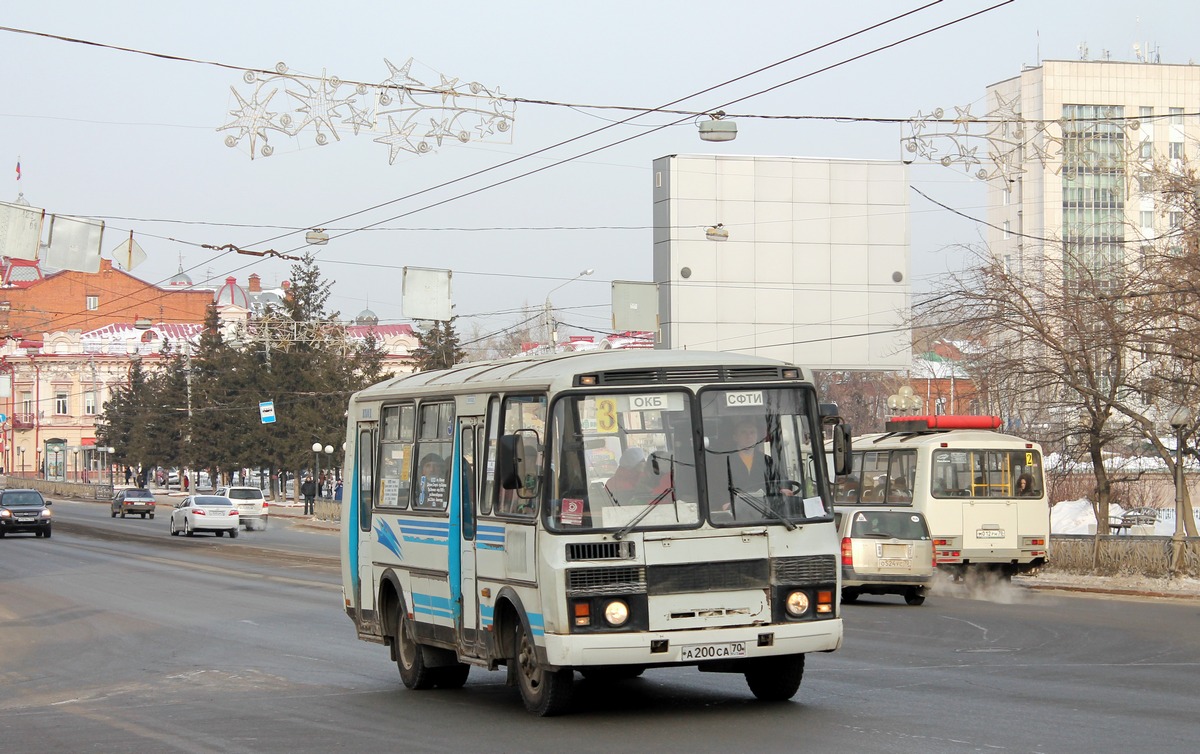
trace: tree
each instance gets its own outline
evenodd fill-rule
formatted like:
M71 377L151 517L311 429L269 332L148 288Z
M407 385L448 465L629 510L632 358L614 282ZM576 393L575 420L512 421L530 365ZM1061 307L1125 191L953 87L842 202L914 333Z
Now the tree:
M454 318L448 321L434 322L430 328L418 334L418 348L413 351L414 363L418 371L425 371L448 368L465 360L465 354L460 345L458 335L454 327Z

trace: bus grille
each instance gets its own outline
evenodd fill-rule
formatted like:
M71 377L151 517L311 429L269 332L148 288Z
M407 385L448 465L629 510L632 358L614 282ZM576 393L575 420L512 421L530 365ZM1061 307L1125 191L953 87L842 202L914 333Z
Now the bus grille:
M775 381L784 379L781 366L726 366L617 370L598 373L598 384L610 386L653 384L660 383L677 384L704 382L757 381Z
M836 555L780 558L772 560L772 583L801 586L806 585L833 584L836 580L837 566Z
M566 561L603 560L625 560L632 559L635 553L634 542L627 541L601 542L585 542L567 543L566 548Z
M769 585L769 562L765 560L747 560L650 566L648 570L647 583L650 595L663 594L761 589Z
M639 566L621 566L568 570L568 578L567 591L569 596L646 593L645 569Z

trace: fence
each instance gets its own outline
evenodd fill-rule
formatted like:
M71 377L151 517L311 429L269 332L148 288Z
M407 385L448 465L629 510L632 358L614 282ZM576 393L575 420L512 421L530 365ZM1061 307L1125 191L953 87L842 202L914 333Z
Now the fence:
M1095 537L1091 535L1051 535L1049 571L1104 575L1137 575L1161 578L1171 575L1172 538L1168 536L1144 536L1112 535ZM1185 538L1182 553L1183 575L1200 579L1200 538Z
M0 476L0 484L5 488L33 489L41 492L43 496L51 500L59 497L81 499L111 500L113 493L113 486L107 483L94 484L78 482L56 481L33 478Z

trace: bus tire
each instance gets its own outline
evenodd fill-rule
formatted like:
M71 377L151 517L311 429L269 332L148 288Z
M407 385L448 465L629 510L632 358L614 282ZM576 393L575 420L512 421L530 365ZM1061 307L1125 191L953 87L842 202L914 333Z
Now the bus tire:
M407 615L404 605L400 604L397 608L396 625L394 640L396 661L402 681L407 688L417 690L428 689L434 687L435 677L434 669L426 666L421 646L417 643L411 622Z
M924 603L926 596L926 589L919 587L911 587L905 591L904 598L907 605L914 606L919 606Z
M470 666L465 663L457 663L447 667L440 667L433 669L435 674L435 683L438 688L445 689L461 689L465 684L469 676Z
M570 704L573 688L573 670L569 668L550 670L542 667L538 661L536 647L523 622L517 622L515 644L512 662L516 663L517 684L525 707L528 711L540 717L556 716L566 711Z
M847 588L843 588L841 592L841 602L848 604L856 602L859 597L859 592L853 589Z
M749 688L758 700L770 702L778 702L790 700L799 690L803 676L805 661L805 654L779 657L766 657L749 660L744 674Z

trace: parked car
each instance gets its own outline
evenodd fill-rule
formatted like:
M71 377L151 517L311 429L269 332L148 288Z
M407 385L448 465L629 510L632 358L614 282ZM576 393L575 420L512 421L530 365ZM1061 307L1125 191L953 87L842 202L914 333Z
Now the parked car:
M230 498L238 508L242 524L247 530L266 530L268 522L269 505L260 489L256 487L246 486L229 486L217 488L215 494Z
M924 516L919 512L905 508L847 507L834 509L841 543L842 603L854 602L862 594L900 594L909 605L922 605L936 568L933 543Z
M214 495L190 495L176 504L171 514L170 527L170 535L175 536L181 532L191 537L198 531L214 531L218 537L228 533L233 539L239 535L240 517L238 509L229 497Z
M0 538L10 533L25 532L34 533L36 537L50 537L52 532L52 515L49 508L51 501L44 499L39 491L29 489L7 489L0 492Z
M111 504L111 516L115 517L119 514L123 519L129 514L140 514L143 519L147 518L154 519L156 500L152 492L146 489L133 488L116 491Z

